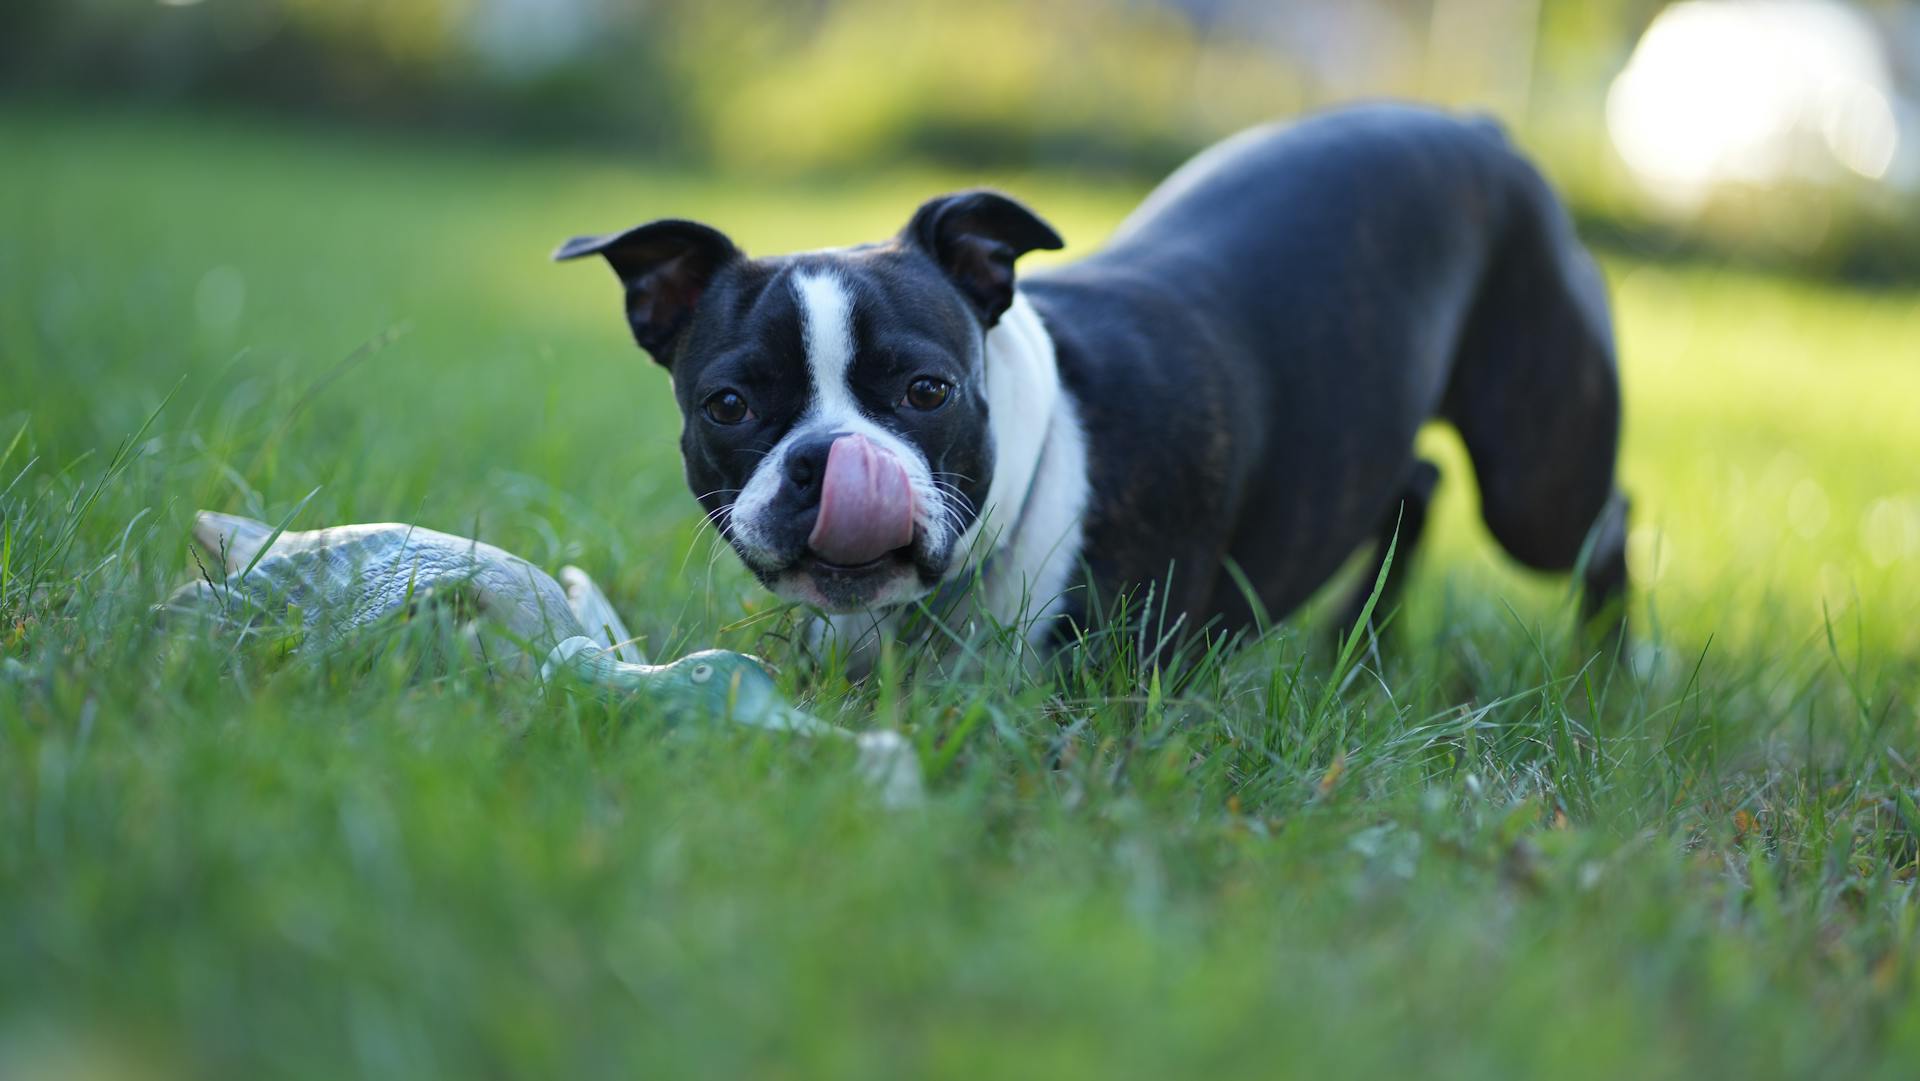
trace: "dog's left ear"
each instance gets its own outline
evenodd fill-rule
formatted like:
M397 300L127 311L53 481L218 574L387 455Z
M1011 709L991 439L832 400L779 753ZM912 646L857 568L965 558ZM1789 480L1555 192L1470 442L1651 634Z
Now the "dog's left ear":
M902 233L903 240L927 253L970 301L985 325L991 328L1012 303L1014 286L1014 261L1031 250L1056 250L1065 246L1057 233L1033 212L1010 197L988 190L973 190L939 197L922 204Z
M661 364L670 368L676 339L718 270L745 257L731 240L717 230L697 222L669 219L642 225L619 233L571 238L552 254L557 262L598 254L604 256L625 286L628 319L636 341Z

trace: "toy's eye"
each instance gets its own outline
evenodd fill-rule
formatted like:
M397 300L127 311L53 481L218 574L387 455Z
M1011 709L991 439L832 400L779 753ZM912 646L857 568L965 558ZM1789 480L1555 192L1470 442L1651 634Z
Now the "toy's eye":
M695 684L702 684L711 679L714 673L714 667L709 664L702 663L694 666L691 670L690 677Z
M910 383L903 400L904 404L919 411L930 411L940 408L948 399L953 388L951 383L939 378L923 376L915 379Z
M704 413L715 423L725 425L739 424L754 415L741 394L731 389L723 389L708 397L703 404Z

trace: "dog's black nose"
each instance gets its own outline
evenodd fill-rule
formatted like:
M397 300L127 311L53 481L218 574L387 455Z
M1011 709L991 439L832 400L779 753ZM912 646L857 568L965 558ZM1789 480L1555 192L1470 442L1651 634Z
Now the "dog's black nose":
M843 433L836 432L806 438L795 443L786 454L785 470L789 495L799 500L801 506L811 505L819 500L821 482L832 445Z

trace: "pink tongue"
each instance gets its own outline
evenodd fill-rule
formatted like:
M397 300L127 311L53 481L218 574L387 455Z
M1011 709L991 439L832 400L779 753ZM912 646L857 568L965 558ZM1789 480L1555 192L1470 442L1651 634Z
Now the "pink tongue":
M849 434L836 439L830 449L825 469L817 519L807 542L812 552L827 562L849 566L867 563L912 542L914 526L914 502L906 471L896 457L859 434Z

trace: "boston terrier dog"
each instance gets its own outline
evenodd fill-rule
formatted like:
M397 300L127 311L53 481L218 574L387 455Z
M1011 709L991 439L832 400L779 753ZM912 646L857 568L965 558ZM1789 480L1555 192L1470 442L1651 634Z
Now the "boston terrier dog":
M681 444L688 484L750 571L777 595L824 609L840 628L882 628L926 602L964 597L1044 651L1130 593L1167 624L1232 631L1289 613L1362 549L1375 560L1346 616L1356 622L1391 542L1402 565L1415 545L1438 471L1415 455L1415 434L1432 417L1456 427L1472 460L1486 526L1519 563L1548 572L1583 568L1588 613L1619 610L1627 504L1613 486L1621 400L1604 284L1550 188L1493 123L1403 105L1350 108L1244 132L1202 153L1164 181L1093 256L1014 279L1017 258L1063 241L1039 216L1007 196L979 189L932 199L892 239L848 248L753 259L711 226L675 219L565 242L555 259L603 255L621 280L632 335L668 372L684 422Z

